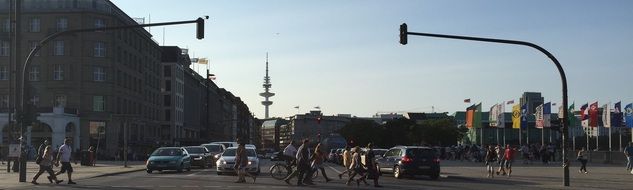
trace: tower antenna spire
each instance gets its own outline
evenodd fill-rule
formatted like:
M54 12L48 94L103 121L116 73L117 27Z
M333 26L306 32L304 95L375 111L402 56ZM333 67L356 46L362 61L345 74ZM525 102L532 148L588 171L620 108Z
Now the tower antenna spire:
M269 117L269 105L270 107L273 103L273 101L271 101L268 99L276 94L269 91L272 85L270 81L270 77L268 73L269 70L268 65L269 67L268 56L268 52L266 52L266 72L265 74L263 86L265 91L264 92L259 94L261 96L265 98L265 100L261 102L265 107L265 119L268 119Z

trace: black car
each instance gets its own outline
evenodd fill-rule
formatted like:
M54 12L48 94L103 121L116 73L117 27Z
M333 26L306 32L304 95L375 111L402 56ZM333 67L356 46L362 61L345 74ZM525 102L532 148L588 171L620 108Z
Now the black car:
M435 179L439 178L440 170L440 160L433 149L428 147L412 146L398 146L390 149L381 157L376 159L380 172L393 173L395 178L401 179L405 176L424 175L428 175L431 179Z
M202 144L201 146L205 147L209 151L210 157L211 155L212 165L216 166L215 165L216 161L218 160L220 156L224 151L224 145L220 144Z
M212 156L206 148L202 146L186 146L188 147L184 147L190 155L191 159L191 165L194 166L198 166L202 168L212 167L213 158Z

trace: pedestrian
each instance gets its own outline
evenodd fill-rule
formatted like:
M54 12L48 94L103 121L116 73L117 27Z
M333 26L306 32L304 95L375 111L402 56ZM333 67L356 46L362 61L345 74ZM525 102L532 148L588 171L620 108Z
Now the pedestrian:
M374 185L374 187L382 187L382 186L378 184L379 175L379 171L377 170L377 166L375 162L375 155L373 149L373 147L371 143L370 142L367 146L367 152L365 156L365 165L367 166L368 178L373 179Z
M512 166L514 159L514 157L516 150L513 148L508 144L507 143L504 153L504 164L506 172L508 177L511 177L512 170Z
M631 171L633 168L633 142L630 142L628 146L624 149L624 155L626 156L627 160L627 164L626 169L627 171Z
M94 146L90 146L88 150L89 154L89 161L88 165L91 166L95 166L95 150Z
M297 152L297 150L295 146L295 142L293 139L285 148L284 147L282 159L283 158L285 162L286 160L286 166L287 164L288 168L292 169L292 167L295 163L295 159Z
M495 150L490 144L486 150L485 161L485 163L487 171L487 177L489 178L493 178L494 176L494 166L496 163L497 155Z
M247 172L246 169L248 165L248 156L247 151L243 142L239 142L239 144L236 150L235 163L234 167L238 175L238 180L234 183L245 183L245 175L249 176L253 179L253 183L255 183L256 179L256 177Z
M307 138L303 140L303 144L301 145L297 151L296 158L296 162L297 166L295 171L294 171L287 177L283 180L288 184L290 184L290 180L295 177L298 177L297 186L305 186L305 184L310 185L315 185L309 180L306 179L309 178L311 179L311 175L306 176L306 172L311 174L311 172L309 172L310 168L309 151L308 152L309 138L308 140Z
M326 174L325 169L323 165L325 157L325 155L321 147L321 143L318 143L316 146L314 151L311 157L312 157L312 161L311 166L312 172L318 172L318 170L320 170L327 183L328 182L332 180L328 178Z
M586 154L586 150L584 147L578 152L577 156L577 160L581 162L581 167L579 171L579 173L583 173L588 174L588 172L586 168L587 160Z
M72 177L73 169L70 163L70 161L72 157L72 153L71 142L70 138L65 138L64 143L59 149L57 156L57 160L56 165L59 165L59 162L61 162L61 167L60 171L54 174L53 178L57 177L56 176L61 174L67 172L68 180L68 184L76 184L73 180L72 182Z
M40 162L38 163L39 167L39 170L34 176L31 183L36 185L40 184L36 182L39 177L43 172L47 172L49 174L48 179L52 184L53 180L57 184L58 184L64 180L59 180L56 178L52 169L53 161L53 156L50 145L46 145L44 149L42 154L37 156L40 156L41 158Z
M339 174L339 179L342 179L342 175L346 174L347 173L349 178L349 176L351 172L349 169L350 167L352 154L351 153L350 147L347 144L346 146L343 153L343 165L345 169L342 173Z
M530 157L529 159L530 151L530 150L528 146L524 144L523 146L522 144L520 151L522 155L523 160L523 164L529 164L530 162Z
M360 147L357 146L352 149L352 160L350 166L351 173L347 182L346 181L346 185L350 185L351 182L354 181L354 177L359 174L359 178L355 180L357 185L358 187L360 183L360 181L363 181L367 186L368 184L365 179L367 174L366 175L365 169L361 162L361 158L360 153L361 152Z

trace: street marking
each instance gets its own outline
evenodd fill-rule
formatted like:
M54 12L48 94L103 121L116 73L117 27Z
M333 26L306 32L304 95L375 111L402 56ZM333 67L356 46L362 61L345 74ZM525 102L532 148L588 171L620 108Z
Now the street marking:
M117 188L129 188L133 186L112 186L110 187Z
M136 186L135 187L139 188L143 188L154 187L152 186Z
M219 188L223 186L221 186L203 186L206 188Z
M181 186L184 188L197 188L200 186Z
M187 176L189 177L202 173L202 171L198 171L200 172L197 172L186 175Z
M176 186L157 186L160 188L176 188Z

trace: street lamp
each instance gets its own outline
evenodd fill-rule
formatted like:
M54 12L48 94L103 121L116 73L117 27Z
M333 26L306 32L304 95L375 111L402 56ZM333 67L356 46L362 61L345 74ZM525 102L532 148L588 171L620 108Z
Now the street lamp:
M490 38L486 38L463 36L450 35L438 34L426 33L408 32L408 29L406 23L403 23L400 27L400 32L399 30L400 38L400 42L402 45L406 45L408 41L407 36L410 35L422 36L453 39L497 43L520 45L531 47L538 50L547 56L556 66L559 72L561 78L562 86L563 111L562 130L562 154L563 160L564 180L564 186L570 186L569 177L569 162L567 154L568 128L568 97L567 82L565 73L561 65L555 57L549 52L543 48L535 44L528 42L512 40L496 39Z
M58 37L63 35L90 32L112 30L117 30L148 27L155 26L175 25L196 23L198 28L196 30L196 35L197 39L204 39L204 20L209 18L208 16L204 16L204 18L200 17L195 20L181 21L173 22L169 22L146 24L126 25L111 27L104 27L83 29L79 29L69 30L57 32L46 37L40 41L38 43L30 52L25 61L24 65L22 69L22 74L20 86L20 90L22 97L20 100L20 107L21 117L20 122L21 126L20 130L21 136L24 136L24 129L25 125L24 118L27 118L24 105L25 103L24 99L28 97L25 91L25 83L27 82L25 79L25 74L31 60L38 51L46 44L50 41ZM24 153L20 154L20 165L19 182L26 182L26 159ZM21 146L22 153L24 151L24 146Z

